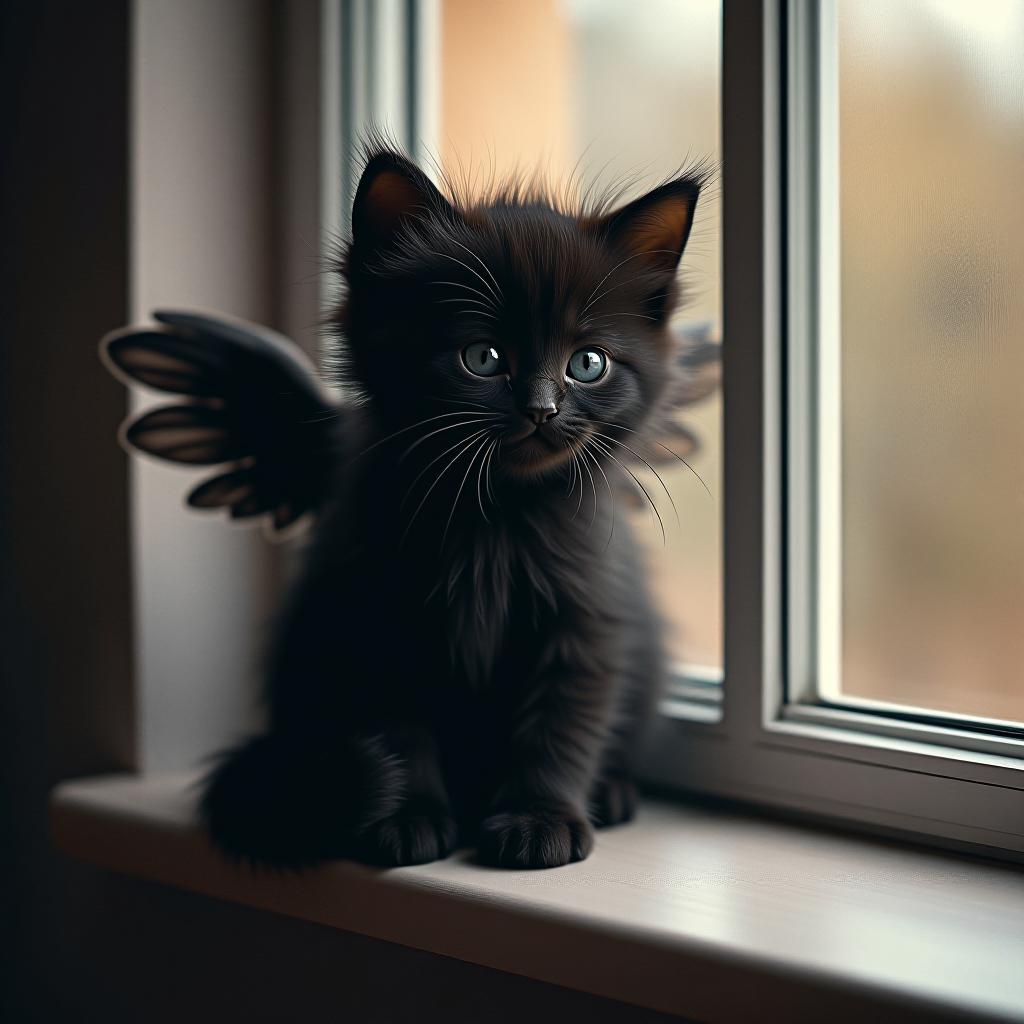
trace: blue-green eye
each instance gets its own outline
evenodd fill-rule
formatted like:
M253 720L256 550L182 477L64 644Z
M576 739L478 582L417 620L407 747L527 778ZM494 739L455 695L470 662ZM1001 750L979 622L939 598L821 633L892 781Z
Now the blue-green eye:
M581 349L571 356L567 369L567 375L574 380L585 383L593 383L602 377L606 371L608 363L608 357L598 349Z
M506 372L506 366L504 358L498 349L486 342L477 342L466 347L462 354L463 361L467 369L473 374L484 377L494 376Z

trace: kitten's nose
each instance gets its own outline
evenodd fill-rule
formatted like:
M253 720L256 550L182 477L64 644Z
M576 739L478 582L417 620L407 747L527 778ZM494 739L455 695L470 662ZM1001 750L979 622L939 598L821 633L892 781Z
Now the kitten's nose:
M538 426L551 419L558 414L558 407L552 402L548 402L543 404L532 404L526 407L524 411L527 416Z

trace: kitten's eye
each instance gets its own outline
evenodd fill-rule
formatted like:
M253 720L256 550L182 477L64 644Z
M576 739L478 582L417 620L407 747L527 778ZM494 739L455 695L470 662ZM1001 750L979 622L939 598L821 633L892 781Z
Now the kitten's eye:
M574 380L585 383L593 383L602 377L606 371L608 363L608 358L601 350L591 349L581 349L572 356L567 367L567 375Z
M498 350L487 342L477 342L466 347L462 353L463 362L469 371L476 375L484 377L494 376L506 372L506 366L504 358Z

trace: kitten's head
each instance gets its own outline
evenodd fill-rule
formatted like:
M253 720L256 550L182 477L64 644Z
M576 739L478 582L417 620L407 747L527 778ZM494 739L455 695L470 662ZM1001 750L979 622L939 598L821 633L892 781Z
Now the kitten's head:
M482 202L445 197L417 167L396 153L380 149L369 157L354 199L351 241L342 266L349 288L337 324L346 341L345 376L371 399L384 424L392 430L423 421L422 433L445 426L448 440L467 439L467 451L490 445L494 470L513 480L538 480L565 466L582 445L600 459L600 434L640 430L658 405L671 374L675 355L667 321L677 299L676 271L690 232L704 174L683 174L616 210L597 202L572 210L533 189L515 183L495 190Z

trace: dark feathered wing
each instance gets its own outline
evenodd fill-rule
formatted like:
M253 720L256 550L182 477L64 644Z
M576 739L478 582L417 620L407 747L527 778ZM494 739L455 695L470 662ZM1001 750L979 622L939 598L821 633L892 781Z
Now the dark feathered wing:
M677 329L676 365L669 394L652 432L653 437L678 457L688 458L697 452L700 446L697 437L678 421L678 415L681 411L711 395L719 388L721 380L721 344L710 339L710 324L696 324ZM667 464L672 461L672 456L663 449L656 461Z
M273 528L280 531L319 506L326 496L339 447L342 408L320 383L313 365L296 345L278 333L250 323L194 313L161 311L154 314L157 326L117 330L103 339L101 351L108 366L120 378L185 397L185 401L152 409L127 422L122 433L127 444L151 455L180 464L221 466L221 470L193 488L187 502L195 508L227 508L234 519L267 515Z
M698 451L701 446L697 436L680 421L680 415L691 406L712 395L721 384L721 344L710 339L710 326L705 324L676 328L676 353L667 391L651 420L646 426L641 439L644 458L654 465L668 465L680 459L687 459Z
M632 473L686 465L706 490L706 485L693 468L689 460L700 451L701 443L697 435L680 421L680 414L684 414L688 407L710 396L719 388L721 380L721 343L711 339L710 324L698 324L675 328L676 354L668 390L659 407L641 433L622 434L613 450L616 457L627 465ZM625 474L617 474L618 481L628 500L637 507L646 507L647 499L638 485Z

